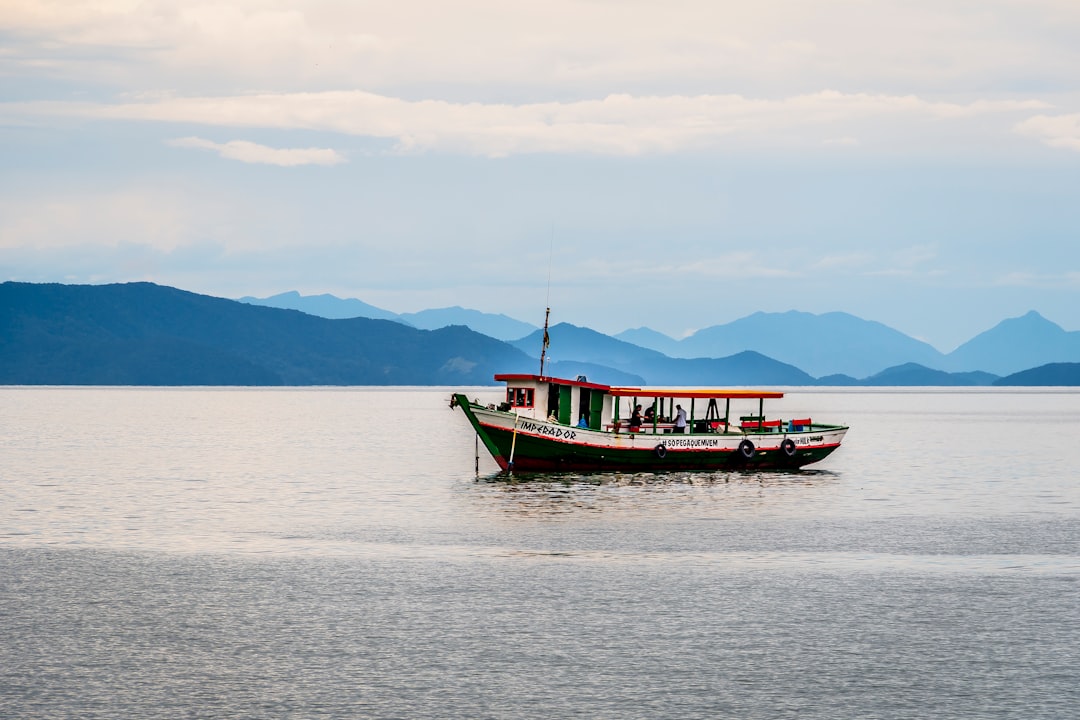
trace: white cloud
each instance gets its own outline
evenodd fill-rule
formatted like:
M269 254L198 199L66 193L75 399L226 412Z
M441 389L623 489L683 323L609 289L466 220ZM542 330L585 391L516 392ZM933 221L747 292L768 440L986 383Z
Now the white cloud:
M966 3L883 0L855 9L850 0L763 0L756 2L677 0L663 4L609 0L558 0L537 4L488 0L379 2L375 0L237 0L177 2L173 0L0 0L0 29L7 45L0 53L0 74L26 81L25 97L43 97L40 87L59 88L66 79L89 97L124 93L121 104L37 105L36 111L123 119L172 121L227 127L319 129L391 140L399 153L437 151L498 157L523 153L587 153L625 156L701 149L735 141L865 152L883 144L926 143L935 129L1004 112L1045 110L1052 105L1032 99L1028 87L1063 106L1076 102L1074 68L1080 65L1080 5L1071 0L995 0L991 13ZM238 145L217 151L248 163L283 156ZM1072 148L1077 135L1023 126L1047 142ZM31 107L0 107L8 122L21 122ZM956 133L972 142L987 135L962 130ZM983 99L971 98L970 88L982 88Z
M189 229L185 219L187 209L182 199L172 193L149 189L122 189L80 193L52 193L48 197L34 196L26 197L6 196L0 204L0 249L33 248L38 250L73 247L84 245L113 248L128 245L143 245L170 252L186 242Z
M126 88L203 88L200 92L234 92L241 88L314 89L353 87L395 94L393 88L455 87L460 100L478 91L488 97L566 97L602 96L614 91L646 94L667 86L688 94L756 91L773 97L822 87L875 88L901 93L917 87L962 93L973 87L1010 90L1031 80L1071 89L1079 56L1080 6L1073 0L995 0L991 3L947 2L805 0L672 0L664 3L611 0L552 0L542 3L508 3L503 0L400 0L396 2L319 0L100 0L8 0L0 5L0 30L9 34L22 60L50 60L48 73L80 81L105 80Z
M1054 116L1040 115L1032 117L1016 125L1015 129L1019 134L1040 139L1048 145L1080 151L1080 114Z
M864 266L872 262L872 255L865 253L851 253L847 254L826 256L814 261L811 267L816 270L831 270L835 269L840 270Z
M225 143L217 143L197 137L186 137L169 140L168 144L175 147L194 148L213 150L222 157L248 163L257 163L291 167L301 165L333 165L345 162L345 158L332 149L315 148L293 149L277 149L247 141L236 140Z
M1047 104L1033 100L978 101L967 103L934 102L911 95L847 94L831 90L774 100L749 98L740 95L660 96L610 95L598 100L519 104L456 103L440 100L411 101L360 91L332 91L316 93L259 94L219 97L175 97L117 104L40 102L0 104L0 112L16 117L37 114L110 119L190 123L210 126L318 130L395 140L398 153L417 153L431 150L496 157L524 153L578 153L627 156L715 148L731 135L769 143L773 134L786 144L793 139L814 147L846 125L874 122L882 133L886 120L900 126L914 119L954 122L975 116L1045 108ZM272 157L269 147L258 153L249 147L229 149L230 157Z
M890 266L886 268L867 271L862 274L868 277L927 277L941 274L938 268L932 267L925 269L919 269L919 266L924 266L938 259L938 248L933 245L916 245L898 249L893 252L889 258Z
M936 246L932 245L917 245L900 249L893 256L893 263L898 266L912 268L916 266L926 264L938 258L938 250Z
M1080 283L1080 273L1076 272L1054 273L1043 273L1028 271L1013 271L997 278L994 284L998 286L1028 288L1061 288L1070 289Z
M579 258L562 272L560 280L565 286L576 285L587 288L598 280L625 283L632 281L632 287L647 286L658 278L677 278L684 283L739 279L787 279L798 277L799 273L786 267L777 266L777 257L769 252L735 251L704 257L695 252L687 253L687 257L680 257L680 253L658 252L649 258L647 252L638 249L624 258L616 258L607 256ZM781 264L789 258L781 256Z
M839 137L837 138L829 138L822 141L822 144L828 146L846 146L851 147L858 146L860 143L858 139L851 137Z
M54 253L62 267L66 253L79 250L130 251L140 247L159 254L177 253L200 243L215 243L233 252L273 252L292 239L288 235L283 239L274 231L294 227L290 211L277 206L269 209L259 204L258 199L234 195L226 198L217 191L132 182L121 187L86 188L68 185L62 186L58 186L43 194L39 188L10 192L0 198L0 252Z

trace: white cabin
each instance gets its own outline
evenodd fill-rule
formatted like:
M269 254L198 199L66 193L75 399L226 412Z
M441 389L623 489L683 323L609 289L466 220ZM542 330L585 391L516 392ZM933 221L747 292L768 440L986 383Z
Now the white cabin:
M537 420L548 420L566 425L582 426L599 430L611 424L614 410L614 398L609 394L610 386L590 383L582 376L574 380L523 374L501 374L495 376L495 380L506 382L506 396L499 409Z

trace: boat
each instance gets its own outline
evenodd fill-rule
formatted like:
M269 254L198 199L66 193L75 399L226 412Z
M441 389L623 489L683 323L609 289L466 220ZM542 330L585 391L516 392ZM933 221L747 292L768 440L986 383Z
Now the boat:
M796 469L822 460L839 447L849 427L816 422L809 417L783 419L765 416L764 401L782 398L783 392L745 389L620 387L589 382L583 375L573 380L546 376L542 374L496 374L493 379L506 385L504 402L484 404L461 393L452 394L449 406L461 409L488 451L503 471L541 472L556 471L710 471L719 470ZM635 411L640 405L649 408L639 416Z

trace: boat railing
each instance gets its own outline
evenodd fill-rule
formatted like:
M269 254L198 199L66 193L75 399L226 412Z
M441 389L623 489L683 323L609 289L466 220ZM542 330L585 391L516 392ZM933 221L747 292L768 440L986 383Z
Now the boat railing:
M767 421L763 420L741 420L739 428L742 432L756 434L781 433L785 434L792 433L810 432L815 429L811 418L799 418L785 421L781 419Z
M732 432L746 434L784 434L809 432L827 427L820 425L815 426L810 418L805 418L786 420L781 419L767 420L741 418L738 426L729 426L722 420L695 420L686 430L692 434L727 433ZM654 425L650 423L631 428L626 420L611 421L603 426L605 431L618 433L622 432L638 434L670 434L674 432L675 426L673 422L658 422Z
M619 420L605 424L605 430L615 432L629 432L651 434L667 434L672 432L675 427L674 421L665 421L653 423L649 422L636 427L631 427L627 421L623 420Z

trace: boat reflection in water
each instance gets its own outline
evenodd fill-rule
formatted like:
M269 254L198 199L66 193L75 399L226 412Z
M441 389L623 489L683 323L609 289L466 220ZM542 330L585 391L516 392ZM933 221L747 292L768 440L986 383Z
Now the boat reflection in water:
M730 517L734 514L767 506L773 511L782 511L784 505L792 503L794 507L803 508L823 492L829 493L839 477L835 472L821 470L807 470L796 473L785 471L756 471L632 473L614 472L577 473L496 473L477 478L472 496L488 509L521 517L569 518L575 515L603 514L608 520L621 515L638 520L644 516L684 516L696 519Z

